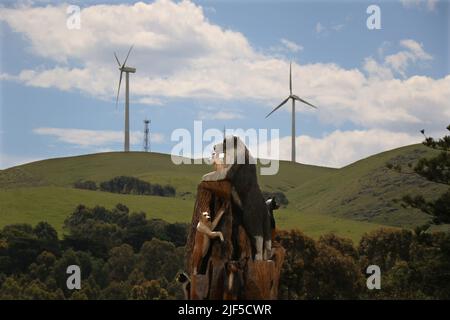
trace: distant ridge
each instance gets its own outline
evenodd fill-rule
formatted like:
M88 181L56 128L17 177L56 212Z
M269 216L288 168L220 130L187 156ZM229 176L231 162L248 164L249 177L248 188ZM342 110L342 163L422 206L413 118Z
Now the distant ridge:
M174 165L168 154L137 152L108 152L93 154L41 160L0 171L0 226L11 223L27 222L32 224L42 220L48 220L60 228L65 217L80 203L111 207L120 202L129 206L132 210L145 212L150 216L164 219L170 222L179 221L188 222L192 213L197 185L202 175L213 169L207 165ZM418 144L387 151L358 161L341 169L337 169L280 161L280 170L276 176L259 176L260 185L262 190L283 192L289 200L289 205L276 213L279 226L285 228L299 228L315 236L332 231L357 239L364 232L380 226L404 227L411 228L427 221L428 217L417 210L402 207L399 199L407 193L423 195L430 198L441 191L443 186L425 180L415 175L402 174L386 168L386 163L391 162L412 166L419 158L432 155L435 151ZM111 194L104 192L73 189L74 182L81 180L92 180L98 183L121 175L137 177L142 180L163 185L170 184L176 188L177 196L173 198Z

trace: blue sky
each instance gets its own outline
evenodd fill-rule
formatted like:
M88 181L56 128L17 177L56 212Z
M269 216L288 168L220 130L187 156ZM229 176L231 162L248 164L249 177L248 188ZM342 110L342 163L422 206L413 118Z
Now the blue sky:
M289 60L293 61L294 93L319 106L318 112L297 106L297 162L339 167L378 152L421 141L419 130L425 128L429 134L441 134L450 118L449 33L449 2L412 0L375 2L357 1L293 1L285 2L263 1L128 2L73 1L67 4L50 4L46 1L6 2L0 9L0 169L33 160L97 152L122 150L123 110L123 90L118 109L114 104L119 72L112 52L116 50L121 60L131 44L136 45L128 61L138 72L130 78L132 150L142 151L143 119L151 118L152 151L169 153L176 142L170 140L172 131L178 128L192 129L194 120L203 120L203 128L278 128L280 132L280 158L290 159L290 108L284 108L264 120L265 115L288 95ZM381 9L381 30L368 30L366 7L376 3ZM80 30L69 30L66 26L68 4L78 4L81 9Z

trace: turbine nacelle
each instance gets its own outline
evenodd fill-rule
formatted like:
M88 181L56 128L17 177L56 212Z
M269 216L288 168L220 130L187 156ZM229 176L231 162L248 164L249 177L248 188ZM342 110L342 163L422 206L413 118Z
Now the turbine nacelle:
M284 105L290 100L292 100L292 162L295 162L295 101L298 101L308 105L309 106L313 108L317 109L317 107L308 102L303 99L292 93L292 70L291 65L290 63L289 84L289 96L284 100L268 114L267 114L266 118L270 116L273 113Z
M125 66L121 67L118 69L122 72L134 73L136 72L136 68Z
M124 143L124 151L127 152L129 151L130 140L129 129L129 73L135 73L137 68L126 66L127 61L133 46L131 46L122 65L118 58L116 53L114 51L114 56L119 67L120 74L116 100L116 108L117 108L120 91L121 84L123 73L127 74L126 75L125 106L125 127L124 134L125 132Z
M317 107L308 102L301 98L296 95L291 94L290 97L291 98L295 100L299 101L308 105L309 106L314 108L317 109Z
M118 58L116 53L114 51L114 56L118 64L120 73L118 88L117 92L116 103L116 108L118 104L118 99L119 97L121 84L123 72L127 73L134 73L136 72L136 68L126 66L126 61L127 63L128 58L133 47L134 46L131 46L123 63L124 64L121 64Z

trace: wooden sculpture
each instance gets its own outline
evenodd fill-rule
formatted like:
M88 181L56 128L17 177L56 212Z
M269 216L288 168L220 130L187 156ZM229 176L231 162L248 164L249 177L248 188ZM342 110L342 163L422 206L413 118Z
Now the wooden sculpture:
M190 299L277 299L280 273L284 258L284 250L279 244L272 241L272 225L270 213L257 183L256 165L244 143L238 137L229 137L220 144L215 146L214 165L216 170L205 175L198 187L191 228L188 236L186 260L186 270L190 280L189 286L190 292L186 295Z

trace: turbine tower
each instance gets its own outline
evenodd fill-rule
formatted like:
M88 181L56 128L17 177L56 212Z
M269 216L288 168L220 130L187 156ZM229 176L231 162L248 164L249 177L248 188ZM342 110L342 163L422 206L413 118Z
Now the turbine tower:
M290 63L289 85L290 95L284 100L265 117L266 118L270 116L273 113L285 104L290 98L292 101L292 124L291 122L292 128L291 126L292 134L291 141L292 145L291 160L293 162L295 162L296 156L295 135L296 130L295 129L295 101L298 101L306 104L316 109L317 109L317 107L304 100L296 95L295 96L292 92L292 64Z
M119 82L116 101L116 107L117 107L123 73L127 74L126 75L125 92L125 113L124 146L124 151L127 152L130 150L129 124L129 73L136 73L136 68L126 66L127 60L133 47L132 45L129 50L125 60L123 64L121 64L115 52L114 53L115 58L119 66L120 74Z
M149 125L151 121L147 119L145 119L144 122L144 150L145 152L149 152L150 150L150 135L149 137L150 132Z

